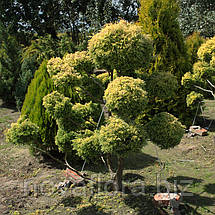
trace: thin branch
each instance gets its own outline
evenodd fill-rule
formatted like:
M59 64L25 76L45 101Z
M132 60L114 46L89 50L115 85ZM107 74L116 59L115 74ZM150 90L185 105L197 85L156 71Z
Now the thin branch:
M93 126L96 127L97 124L96 123L91 121L87 119L84 120L89 123Z
M207 81L211 87L215 88L215 84L214 86L208 79Z
M207 92L211 93L214 98L215 96L212 90L208 90L196 85L194 85L195 87L206 92Z
M98 182L94 180L83 175L77 170L70 166L70 165L67 160L67 153L65 153L65 165L73 171L82 178L88 180L92 181L97 183Z

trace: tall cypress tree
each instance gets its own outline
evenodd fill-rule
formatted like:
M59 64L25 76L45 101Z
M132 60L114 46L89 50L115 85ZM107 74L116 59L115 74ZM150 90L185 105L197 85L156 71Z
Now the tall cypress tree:
M139 17L140 23L143 29L144 33L150 34L154 42L154 53L155 61L152 70L157 71L170 72L176 76L179 82L185 72L189 70L191 66L187 62L187 53L185 44L184 39L177 20L179 12L179 7L176 0L141 0L141 6L139 12Z
M191 70L192 68L191 64L190 64L184 39L178 23L179 6L176 0L141 0L141 6L139 12L139 17L140 25L142 26L143 32L149 34L153 40L154 44L154 54L153 52L154 59L149 74L151 74L152 83L154 83L154 86L150 86L156 93L156 89L160 89L159 83L155 81L159 76L163 77L162 79L167 85L166 86L165 92L168 88L170 92L172 89L165 80L168 79L168 73L175 76L175 78L178 84L175 94L172 98L165 97L159 98L157 94L151 95L150 100L151 103L154 107L151 116L162 110L170 113L176 116L186 124L190 124L189 118L193 116L186 104L186 96L190 93L186 91L181 84L181 79L186 72ZM150 81L147 85L151 85Z
M53 151L57 150L54 139L56 135L57 130L56 128L56 124L55 120L50 117L45 111L45 109L42 104L43 102L43 97L52 92L53 90L53 84L51 79L47 71L47 63L45 60L40 66L39 68L35 73L34 77L29 86L28 89L21 112L21 116L29 118L31 122L35 123L39 128L41 139L41 141L37 147L48 151Z
M3 100L5 102L14 104L15 83L16 83L19 77L20 71L21 51L21 47L17 41L15 37L9 34L9 30L0 22L0 96Z

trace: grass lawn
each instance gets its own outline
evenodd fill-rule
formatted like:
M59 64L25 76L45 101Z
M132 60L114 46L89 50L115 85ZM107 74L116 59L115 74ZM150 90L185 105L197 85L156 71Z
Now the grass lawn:
M125 168L123 176L124 192L116 192L108 191L108 183L103 186L96 187L94 183L90 181L86 186L74 187L59 191L56 189L56 185L65 180L64 171L65 168L58 165L53 162L43 161L42 158L34 158L29 152L27 146L15 146L11 144L6 144L3 135L3 131L8 127L10 123L18 118L19 113L12 109L0 105L0 210L0 214L29 214L33 215L40 214L62 214L93 215L98 214L103 215L114 214L123 215L132 214L137 215L146 214L144 215L162 214L153 204L153 196L159 189L165 192L167 187L172 191L183 192L184 196L180 208L183 215L196 215L201 214L205 215L215 214L215 149L214 134L215 122L211 124L211 130L208 136L188 138L185 134L180 144L173 149L167 150L156 149L154 145L150 143L138 154L131 154L125 161ZM84 171L92 178L106 182L109 180L109 175L103 163L99 161L96 165L86 164ZM207 100L203 115L207 118L205 125L212 119L215 119L215 103ZM71 165L80 170L82 166L83 162L79 164L75 163ZM164 214L171 214L170 209L165 209ZM162 165L162 172L160 167L158 157L161 161Z

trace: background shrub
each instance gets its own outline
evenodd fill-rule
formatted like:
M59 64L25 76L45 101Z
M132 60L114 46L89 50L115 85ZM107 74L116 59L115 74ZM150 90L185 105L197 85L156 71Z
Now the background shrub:
M196 86L202 87L202 88L214 91L213 90L208 82L209 80L213 85L215 82L215 63L214 65L215 59L215 37L213 37L201 45L197 52L198 60L193 66L193 70L190 72L186 73L182 79L182 83L185 87L191 91L195 91L204 95L204 98L209 98L211 97L211 93L203 91L203 90L197 88Z
M200 33L196 32L194 32L194 33L186 38L186 45L188 50L189 60L192 65L196 62L198 61L198 57L197 53L199 48L206 40L201 36L200 37Z
M20 74L21 48L21 47L14 36L10 35L7 28L6 28L0 23L0 74L0 96L4 102L14 104L15 88L15 86Z

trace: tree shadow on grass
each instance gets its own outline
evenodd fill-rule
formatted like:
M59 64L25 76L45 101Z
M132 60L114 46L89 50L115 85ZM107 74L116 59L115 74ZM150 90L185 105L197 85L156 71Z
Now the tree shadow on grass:
M39 158L38 156L39 162L39 163L43 164L47 167L53 169L58 169L62 170L66 168L66 166L64 164L64 154L60 152L56 151L53 151L48 154L44 153L42 153L42 154ZM52 157L56 158L60 161L59 162L55 161Z
M183 202L187 205L191 205L195 207L195 212L197 212L193 214L197 214L198 207L199 208L204 208L204 210L209 212L209 214L215 214L215 213L211 211L207 208L204 207L213 206L215 205L215 200L214 198L210 198L205 196L202 196L198 194L193 193L189 192L191 193L186 192L183 197Z
M66 207L76 207L76 205L80 204L82 201L81 197L77 196L75 197L71 195L72 196L68 196L63 199L60 203L61 204L65 205L63 206Z
M99 207L95 205L89 205L91 206L87 206L82 208L75 213L78 215L112 215L109 213L104 212L104 210Z
M141 152L139 153L130 153L126 159L125 157L124 164L124 170L135 170L142 169L154 164L158 159L157 158L147 154ZM97 161L97 163L86 163L85 168L83 169L90 171L98 173L98 172L103 173L109 172L108 171L108 170L104 163L101 161ZM112 157L112 164L114 169L117 169L117 165L116 167L117 161L115 157Z
M81 204L82 200L82 198L77 196L76 197L72 195L68 195L62 199L55 205L54 206L53 208L52 206L52 211L53 211L59 207L61 205L63 205L65 207L70 207L74 208L79 204Z
M106 173L108 172L108 168L106 166L102 161L103 160L99 160L95 162L86 162L85 166L84 167L84 171L90 171L96 173ZM82 165L79 165L79 169L82 169L84 162L85 161L81 161L80 164Z
M168 182L173 183L177 185L183 185L181 186L185 185L185 186L189 184L190 185L194 185L202 183L204 181L201 179L199 179L187 176L177 176L175 177L171 177L167 179Z
M197 212L197 208L194 208L190 206L187 204L180 204L179 209L181 215L203 215Z
M157 158L147 154L141 152L139 153L130 153L126 159L125 157L124 164L124 169L136 170L145 168L149 166L154 164L158 159ZM83 168L84 171L90 171L96 173L104 173L108 172L108 169L101 159L99 159L94 162L86 162L78 157L74 155L69 156L73 158L71 161L68 156L68 161L71 166L80 172ZM46 165L51 168L61 169L65 169L67 167L63 164L65 163L64 158L65 154L57 152L52 152L51 155L46 154L45 153L40 161L40 162L45 164ZM113 168L117 169L116 165L117 161L115 157L112 158L113 162ZM52 156L56 158L61 162L57 162L50 156Z
M129 156L125 159L124 164L124 169L128 169L135 170L142 169L152 165L158 160L156 157L151 156L151 155L140 152L141 153L133 153L129 154Z
M123 180L130 183L137 181L135 180L139 180L143 181L144 179L144 177L138 174L132 173L127 173L123 175Z
M1 98L0 101L0 108L5 108L13 110L12 114L13 112L17 112L19 110L17 110L15 102L7 103L3 102Z
M155 185L149 185L144 187L145 193L153 197L155 194L159 192L164 193L168 192L167 189L167 187L163 185L153 186ZM173 192L171 189L170 192Z
M212 183L204 185L204 191L211 194L215 194L215 184L210 184Z
M208 129L210 132L214 132L215 130L215 118L203 117L199 116L197 119L197 124L204 128Z
M138 215L160 215L158 208L156 208L153 202L153 199L150 197L146 195L142 194L136 194L132 193L128 195L124 198L124 200L125 204L129 206L130 208L135 209Z
M207 206L211 206L215 205L215 198L211 198L206 196L201 196L200 194L196 194L191 192L184 192L183 195L183 202L185 202L195 206L202 207Z

